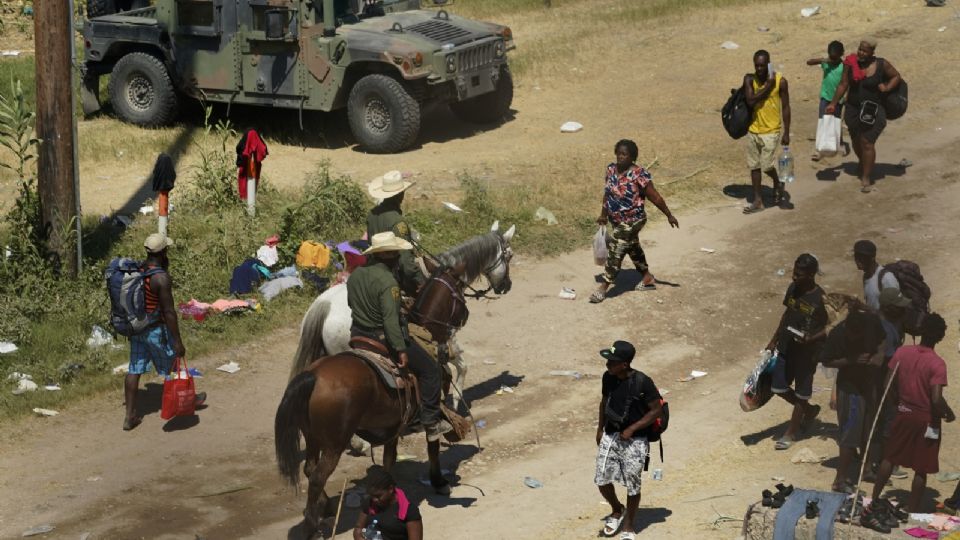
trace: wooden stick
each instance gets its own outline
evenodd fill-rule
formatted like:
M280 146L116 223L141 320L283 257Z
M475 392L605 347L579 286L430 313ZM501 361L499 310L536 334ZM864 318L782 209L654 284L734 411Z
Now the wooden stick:
M886 385L886 387L876 410L876 414L873 421L866 446L863 450L863 455L858 480L850 513L847 530L849 535L850 528L854 522L853 517L856 507L857 500L859 499L860 486L862 482L865 467L868 461L870 448L876 425L882 411L884 402L895 377L900 364L898 363L894 368Z
M341 511L345 497L345 489L347 481L346 476L344 479L340 497L334 522L332 534L336 536L337 527L339 522Z

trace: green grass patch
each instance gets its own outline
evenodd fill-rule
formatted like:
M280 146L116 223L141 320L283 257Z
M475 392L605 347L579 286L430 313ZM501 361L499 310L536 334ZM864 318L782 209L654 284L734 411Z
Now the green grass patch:
M35 61L33 55L23 55L19 57L0 59L0 94L7 95L10 90L12 82L17 80L21 81L24 98L26 103L31 110L35 109L36 94L35 81Z

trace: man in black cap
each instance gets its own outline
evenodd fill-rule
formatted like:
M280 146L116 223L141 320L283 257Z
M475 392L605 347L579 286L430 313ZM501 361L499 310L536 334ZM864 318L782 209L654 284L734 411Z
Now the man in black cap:
M602 376L602 397L599 408L599 418L596 439L599 449L596 461L595 482L606 501L611 505L612 513L604 519L603 535L610 537L618 532L625 520L627 525L619 538L623 540L635 539L634 520L641 497L641 474L645 467L649 452L647 430L662 414L661 395L651 378L630 367L636 351L634 346L626 341L615 341L612 347L600 351L600 355L606 359L607 372ZM614 480L628 488L626 509L618 498L613 485Z
M864 299L866 304L876 311L880 311L880 298L881 290L885 288L894 288L899 290L899 284L895 275L891 272L883 272L881 266L876 262L877 246L869 240L859 240L854 245L854 260L857 268L863 272Z

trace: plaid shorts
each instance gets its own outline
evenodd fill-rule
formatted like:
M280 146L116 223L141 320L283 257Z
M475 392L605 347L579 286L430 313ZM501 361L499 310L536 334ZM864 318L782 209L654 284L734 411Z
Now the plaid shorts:
M596 463L595 484L599 486L608 485L615 481L625 486L629 497L639 494L641 490L641 474L644 469L649 451L649 444L646 438L642 437L634 438L628 441L621 439L619 433L604 433L599 446Z
M172 340L165 325L159 325L130 337L130 343L131 347L128 373L136 375L143 374L149 371L152 363L158 375L164 376L169 374L175 357L175 353L172 348Z

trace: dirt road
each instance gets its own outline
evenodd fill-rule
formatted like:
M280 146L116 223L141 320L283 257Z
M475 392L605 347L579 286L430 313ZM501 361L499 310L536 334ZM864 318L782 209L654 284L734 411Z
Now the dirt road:
M596 271L586 250L541 262L518 257L514 264L514 288L504 299L473 304L470 325L460 334L470 366L468 395L477 418L486 420L480 453L466 443L444 450L441 460L457 481L451 498L435 497L417 481L427 471L421 438L406 438L399 451L414 457L398 465L397 478L421 503L428 538L594 538L606 509L592 484L595 418L602 364L595 351L617 338L632 340L639 350L636 366L651 375L672 405L671 426L664 443L663 480L646 479L638 525L652 538L734 538L740 523L712 524L719 515L739 517L776 475L803 487L826 489L833 475L832 463L794 465L789 456L802 447L834 457L836 418L827 408L829 382L817 376L814 399L826 409L811 437L786 452L773 451L773 438L783 431L789 410L778 400L751 414L740 412L736 399L743 379L773 329L789 277L777 275L801 252L812 251L823 261L820 282L830 291L858 293L859 281L849 250L856 238L872 238L880 247L880 259L906 258L919 262L934 292L933 306L951 326L939 352L955 366L960 294L950 289L956 273L960 210L960 101L946 88L918 76L909 80L915 101L907 117L890 125L879 144L883 175L874 194L858 194L848 161L839 158L814 168L798 153L799 180L789 188L797 209L741 216L737 199L718 197L716 203L679 215L681 230L653 226L642 234L654 274L672 284L653 292L631 292L638 276L626 272L616 295L597 307L586 302ZM272 420L295 345L296 330L292 328L246 347L195 361L206 376L198 382L212 397L195 425L164 425L154 410L134 433L121 432L122 391L73 406L56 418L27 420L3 432L0 442L0 538L15 537L30 526L49 522L58 528L48 538L75 538L88 531L96 538L284 538L295 531L305 499L278 481L272 454ZM524 150L502 144L537 137L510 132L554 129L549 107L560 95L541 100L528 88L520 90L517 119L499 131L443 144L442 151L480 149L464 160L505 159L491 168L508 167ZM717 142L684 163L714 154L715 171L728 168L738 176L714 180L730 194L743 190L740 147L717 136L718 118L697 113L684 126L688 139ZM823 19L782 53L819 50L833 32L857 35L866 24ZM906 75L933 38L917 31L914 50L894 34L884 47ZM345 456L327 487L331 494L362 481L370 458ZM755 12L737 8L692 41L713 46L714 36L734 29L726 18L740 16L752 33ZM927 12L890 5L905 27L926 28L936 23ZM811 132L813 101L795 100L795 140ZM535 160L563 153L567 138L530 143ZM940 456L942 470L960 469L960 450L946 442ZM335 158L342 168L391 167L340 153ZM619 136L602 127L604 133L586 139L600 152ZM214 366L236 359L244 368L236 375L217 373ZM684 70L661 84L680 89L694 78ZM815 89L818 75L804 73L794 92ZM577 370L587 375L579 380L547 375L552 369ZM676 381L692 369L708 371L707 377L686 383ZM416 162L441 146L429 144L406 156ZM943 495L954 486L930 480L930 496ZM576 302L556 298L562 285L577 289ZM596 127L613 121L611 112L594 111ZM679 22L652 30L663 36L680 30ZM943 439L951 441L960 434L956 425L946 425ZM905 171L891 165L903 156L916 164ZM542 481L541 490L524 487L525 475ZM605 97L625 110L634 99ZM949 387L946 399L957 405L960 393ZM782 25L797 32L799 22L783 19ZM340 531L346 531L355 514L351 508ZM604 85L597 81L585 83L587 93ZM609 159L597 155L592 170ZM496 394L502 384L515 392ZM158 385L149 386L158 404Z

